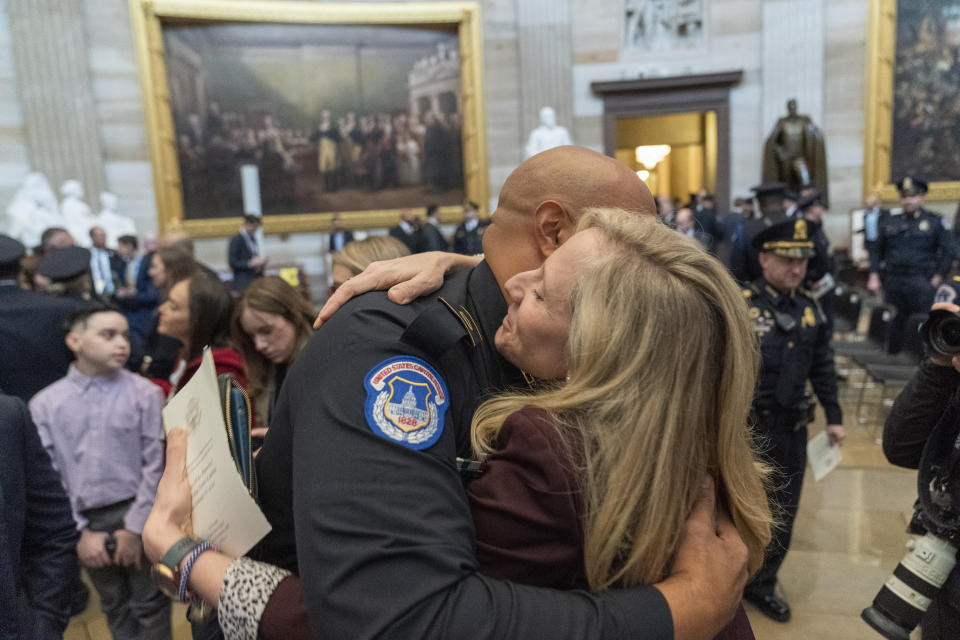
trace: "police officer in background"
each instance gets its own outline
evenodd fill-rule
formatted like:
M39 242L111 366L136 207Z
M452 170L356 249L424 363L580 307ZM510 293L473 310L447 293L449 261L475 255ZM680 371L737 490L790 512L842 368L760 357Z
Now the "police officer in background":
M725 239L730 245L730 250L726 265L737 280L742 283L751 282L762 275L756 252L752 244L753 238L772 224L784 218L783 204L786 184L778 182L771 182L752 187L759 208L755 213L752 206L749 211L736 216L731 216L725 230Z
M834 259L831 254L829 242L822 224L822 219L826 208L818 192L799 198L796 204L796 218L802 218L817 225L809 227L814 246L814 255L808 260L807 273L803 281L802 285L820 304L832 336L833 322L832 296L826 296L834 287L836 283L835 277L836 271Z
M0 233L0 389L27 402L38 391L66 374L73 356L64 342L65 331L63 324L68 315L81 304L81 300L49 295L20 287L21 261L25 255L25 246L13 238ZM89 270L89 253L87 253L85 269Z
M453 251L465 255L475 255L483 252L482 241L483 235L489 223L478 219L479 204L471 201L464 203L463 220L456 228L453 239Z
M782 222L768 228L754 238L753 245L758 253L763 276L744 289L761 348L762 368L754 401L754 410L759 443L777 472L770 498L781 525L773 530L773 538L762 567L745 589L744 597L772 619L782 622L790 620L790 608L786 601L775 593L777 574L787 552L800 497L806 460L807 425L812 419L814 400L805 395L806 380L810 380L826 414L826 430L832 445L840 445L845 437L841 409L838 402L834 356L825 319L815 299L800 286L806 273L808 260L815 252L813 239L819 225L801 218Z
M875 251L871 252L870 274L867 289L878 294L882 286L886 301L897 309L891 330L889 349L890 353L898 353L902 347L907 319L911 314L928 311L932 303L935 291L949 271L953 258L953 240L938 215L922 208L928 184L920 178L908 176L896 183L901 196L902 215L880 218Z

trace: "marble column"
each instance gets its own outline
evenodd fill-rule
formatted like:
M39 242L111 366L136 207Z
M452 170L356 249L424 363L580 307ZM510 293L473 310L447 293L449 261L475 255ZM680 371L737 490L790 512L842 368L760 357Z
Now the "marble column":
M764 2L761 61L763 106L762 111L762 135L765 140L778 118L786 114L786 102L791 98L796 98L799 112L808 115L818 127L823 128L824 44L825 25L824 18L824 0L777 0Z
M99 192L106 189L106 182L100 133L89 68L84 7L82 0L6 0L6 5L17 90L30 165L33 170L43 172L56 191L64 180L74 178L80 180L86 191L86 199L95 209L99 207Z
M572 0L522 0L516 4L520 71L520 97L523 144L532 129L539 125L539 111L544 105L555 108L558 124L573 130L572 55Z

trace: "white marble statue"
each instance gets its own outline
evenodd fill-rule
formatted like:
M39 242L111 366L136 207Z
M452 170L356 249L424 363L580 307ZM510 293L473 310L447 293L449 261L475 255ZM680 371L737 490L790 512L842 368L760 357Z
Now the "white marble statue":
M77 180L72 179L64 182L61 186L60 192L63 197L59 208L65 220L67 229L73 237L76 245L89 248L92 244L89 234L89 230L95 223L96 218L88 205L83 201L84 191L82 184Z
M42 233L49 227L65 227L65 222L60 212L56 197L46 178L42 173L32 172L26 176L7 209L7 233L21 242L28 248L39 246Z
M118 238L124 235L137 235L135 223L132 218L119 214L117 210L118 206L118 197L110 192L100 192L101 211L93 219L93 226L103 227L107 234L107 247L111 249L117 249Z
M555 110L551 107L545 106L539 111L540 125L531 131L528 141L525 147L525 158L529 158L538 153L554 147L574 144L566 128L557 125Z

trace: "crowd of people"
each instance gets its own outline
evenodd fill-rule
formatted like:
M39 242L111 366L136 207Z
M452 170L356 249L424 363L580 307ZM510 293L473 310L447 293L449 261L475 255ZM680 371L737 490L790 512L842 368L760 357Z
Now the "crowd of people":
M228 248L232 287L195 258L191 240L174 234L140 246L132 235L109 252L102 229L90 229L92 249L75 247L69 231L51 228L34 251L0 234L0 416L18 462L1 471L4 519L14 524L12 571L0 574L5 607L0 632L16 637L59 637L71 615L85 607L78 571L83 567L98 593L113 638L170 638L169 600L149 578L151 561L181 581L176 597L217 610L194 628L195 637L258 638L343 637L601 637L754 638L740 600L746 598L774 620L789 621L791 610L776 588L802 486L813 389L826 414L829 442L839 447L844 439L828 312L817 301L834 271L821 223L825 208L816 191L793 195L781 184L762 184L725 217L705 190L685 204L654 197L630 169L583 147L560 147L532 156L508 176L489 222L470 201L452 238L444 235L434 206L423 221L407 210L387 235L356 240L338 216L329 235L334 287L318 318L307 298L278 276L266 276L257 218L249 215ZM161 407L194 375L208 346L218 373L231 373L252 399L258 501L273 529L246 557L232 558L193 538L183 425L161 425ZM934 251L909 277L940 275L954 245L922 244L920 238L947 243L938 219L922 210L923 180L903 181L904 216L881 213L866 233L885 290L894 292L912 253ZM205 145L231 129L226 113L197 138ZM337 164L327 189L350 182ZM322 134L315 140L322 167L324 148Z
M317 209L318 202L308 198L344 190L378 191L404 187L423 187L426 192L463 189L461 114L429 111L412 118L405 109L359 115L351 111L339 115L322 108L314 130L284 127L269 113L247 115L230 111L222 112L217 101L206 106L206 118L191 112L177 126L178 154L187 218L193 210L209 210L226 217L242 207L240 166L254 164L258 169L262 208L265 213L287 213ZM307 176L309 188L298 189L297 176Z

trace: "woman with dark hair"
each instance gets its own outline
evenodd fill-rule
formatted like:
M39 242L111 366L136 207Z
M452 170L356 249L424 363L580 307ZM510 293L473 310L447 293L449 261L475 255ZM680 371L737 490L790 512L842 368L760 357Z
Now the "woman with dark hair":
M300 353L312 334L313 309L300 293L279 277L267 275L250 284L237 304L231 325L232 340L244 361L248 393L258 406L257 424L262 425L253 431L253 436L261 438L265 435L276 398L288 367Z
M179 244L176 244L158 249L152 255L148 272L154 284L163 294L167 294L176 283L193 275L198 269L196 261L186 248Z
M126 367L154 380L163 380L169 378L177 366L181 345L179 341L158 331L157 300L164 300L175 284L190 277L198 271L198 266L192 255L183 245L177 244L158 249L150 255L148 273L153 285L139 301L133 300L123 305L129 310L125 313L131 326L131 356ZM133 329L137 326L143 327L139 332Z
M231 346L229 338L230 323L233 310L233 301L229 292L223 284L202 273L196 273L192 276L173 285L165 301L159 308L158 334L179 340L182 345L179 358L186 363L181 375L177 376L175 382L155 381L168 391L175 391L186 383L199 368L204 347L209 346L212 351L217 374L233 373L242 387L247 384L242 356Z

